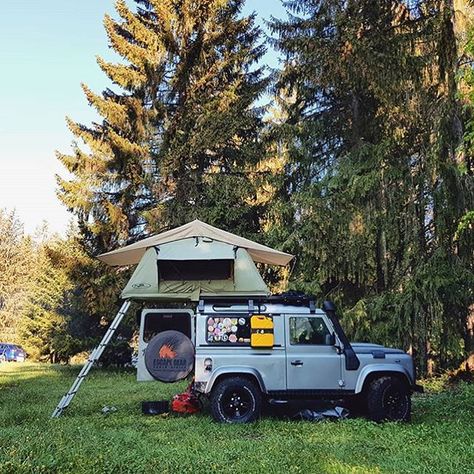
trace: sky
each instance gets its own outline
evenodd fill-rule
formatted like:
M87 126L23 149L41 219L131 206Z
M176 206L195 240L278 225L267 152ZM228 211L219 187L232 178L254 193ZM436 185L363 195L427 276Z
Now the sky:
M55 156L55 149L68 153L73 138L65 123L66 115L85 125L98 118L84 97L79 83L84 82L95 92L100 92L111 84L97 65L95 59L98 55L110 60L118 58L109 50L102 21L105 13L114 14L113 0L2 0L0 15L0 207L15 211L17 216L24 225L26 233L33 233L45 220L52 232L64 233L72 217L56 196L55 174L68 176ZM283 18L285 14L280 0L247 0L244 13L255 11L260 24L271 16ZM264 59L266 64L276 68L278 62L275 52L270 50Z

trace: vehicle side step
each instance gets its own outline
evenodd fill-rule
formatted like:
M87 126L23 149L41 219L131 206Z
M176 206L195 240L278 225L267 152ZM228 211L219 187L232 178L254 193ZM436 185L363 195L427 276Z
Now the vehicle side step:
M269 399L268 402L270 405L277 406L287 405L289 402L288 400L278 399Z

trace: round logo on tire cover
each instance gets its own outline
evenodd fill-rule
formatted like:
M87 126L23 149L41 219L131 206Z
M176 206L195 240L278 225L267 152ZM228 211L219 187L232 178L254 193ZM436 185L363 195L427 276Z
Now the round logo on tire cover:
M165 382L174 382L186 378L194 367L194 345L187 336L180 332L172 330L168 330L158 334L152 338L147 347L145 353L145 365L150 374L156 379Z

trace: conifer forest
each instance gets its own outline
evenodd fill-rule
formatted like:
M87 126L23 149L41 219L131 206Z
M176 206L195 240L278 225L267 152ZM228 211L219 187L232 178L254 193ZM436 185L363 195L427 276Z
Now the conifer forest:
M98 56L97 63L111 85L100 92L83 83L84 107L92 107L101 119L87 124L68 117L72 146L56 153L64 171L57 176L57 196L76 220L65 237L43 233L27 236L16 214L0 210L0 339L21 343L33 358L66 363L75 355L93 348L120 305L118 297L133 269L105 267L95 256L196 219L297 256L290 269L260 268L273 292L297 291L335 302L350 339L400 347L414 355L419 373L427 376L458 367L474 352L474 3L464 0L285 0L286 17L265 19L265 26L243 13L244 0L115 0L116 14L103 18L108 41L118 60L112 63ZM132 339L137 327L132 313L120 330L116 346ZM280 61L278 68L268 68L264 57L267 50L277 51Z

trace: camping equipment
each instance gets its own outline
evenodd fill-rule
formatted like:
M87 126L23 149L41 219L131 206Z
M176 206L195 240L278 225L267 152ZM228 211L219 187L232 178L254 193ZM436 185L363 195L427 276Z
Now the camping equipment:
M217 228L200 221L196 220L177 228L167 231L113 251L97 256L105 263L112 266L138 265L120 297L125 301L99 344L93 351L69 390L61 399L51 417L59 417L71 402L94 363L97 362L120 324L132 301L167 301L198 302L201 296L226 296L265 297L271 294L254 264L258 263L285 266L293 259L292 255L279 251ZM178 361L172 362L168 360L166 364L170 365L183 363L186 368L182 373L175 371L175 377L180 377L189 369L189 362ZM155 363L160 364L159 359L172 359L173 350L167 352L168 357L155 357ZM153 369L155 373L154 377L160 380L164 376ZM231 341L236 337L231 335ZM150 363L153 368L153 359Z
M157 415L167 413L169 412L169 406L170 404L168 400L162 400L158 401L142 401L142 413L145 415Z
M322 410L318 410L304 409L299 412L293 416L293 419L308 421L314 421L335 420L346 419L349 415L349 411L345 408L337 406L330 409Z
M251 330L251 347L273 347L274 341L274 334L273 332L274 328L273 319L270 317L262 315L253 315L250 320Z
M110 266L124 266L137 264L143 256L147 249L155 247L165 243L174 242L189 238L200 237L219 242L226 243L234 247L246 249L254 262L281 266L285 266L294 258L293 255L288 254L257 243L250 240L222 230L198 220L195 220L182 226L139 241L116 250L99 255L98 258Z
M80 387L84 379L87 375L95 362L97 362L109 342L120 324L128 309L131 303L129 300L126 300L110 325L98 346L94 349L69 390L61 399L53 413L52 418L59 417L62 413L69 405Z
M198 413L201 409L201 404L196 394L192 390L190 385L186 391L180 394L175 395L171 403L171 410L174 412L184 414L193 414Z

